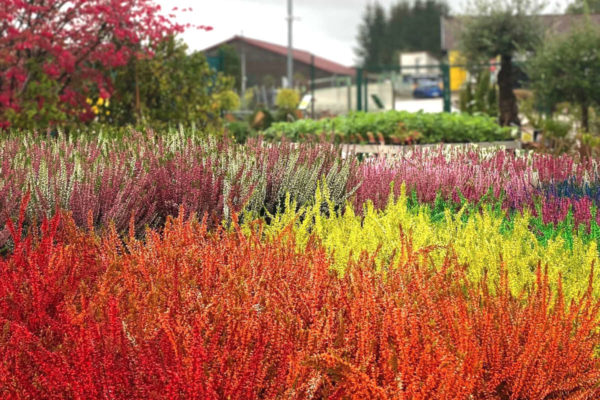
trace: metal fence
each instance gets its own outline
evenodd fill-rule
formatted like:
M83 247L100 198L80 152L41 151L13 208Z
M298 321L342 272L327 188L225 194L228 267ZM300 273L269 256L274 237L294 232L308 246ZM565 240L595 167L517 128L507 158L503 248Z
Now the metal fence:
M406 66L385 66L367 69L363 68L356 68L356 109L360 111L371 111L389 109L405 109L416 112L418 107L436 108L428 111L440 111L451 112L450 64L442 63L438 65ZM415 103L416 99L427 99L429 105Z

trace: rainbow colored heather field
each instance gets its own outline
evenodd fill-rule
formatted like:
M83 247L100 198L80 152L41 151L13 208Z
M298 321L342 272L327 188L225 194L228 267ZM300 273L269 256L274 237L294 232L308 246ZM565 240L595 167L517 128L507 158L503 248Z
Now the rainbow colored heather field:
M600 160L491 150L415 150L393 159L346 157L333 145L252 142L243 146L180 132L160 135L136 133L126 137L39 138L32 135L0 139L0 218L0 244L0 399L600 399L600 211Z

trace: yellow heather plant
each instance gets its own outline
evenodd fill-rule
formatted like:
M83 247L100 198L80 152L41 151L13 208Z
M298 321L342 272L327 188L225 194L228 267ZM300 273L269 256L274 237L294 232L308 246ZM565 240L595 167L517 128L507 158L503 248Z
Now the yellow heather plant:
M464 217L463 210L456 212L447 210L442 221L433 221L426 207L414 209L409 208L404 186L398 199L391 199L384 209L378 211L369 202L365 207L364 216L356 215L349 204L341 212L337 212L329 198L328 188L321 184L316 193L315 200L311 205L298 208L295 202L287 197L283 212L271 216L271 223L261 226L268 240L282 234L288 229L293 229L299 252L304 249L312 235L323 244L333 257L333 267L339 275L345 274L349 259L358 260L363 251L375 257L377 268L384 272L390 266L401 265L402 231L409 233L414 249L428 249L427 256L432 257L436 265L441 265L449 251L456 255L459 262L468 265L468 277L473 282L478 282L486 272L493 282L498 282L501 269L506 268L513 293L518 294L535 281L535 271L538 263L547 268L550 279L555 284L559 276L562 276L565 293L569 298L585 291L592 265L598 265L598 251L595 241L585 242L576 235L571 247L560 237L548 240L546 244L540 243L533 232L528 229L530 216L527 212L514 216L512 229L501 231L502 217L485 210ZM600 296L600 285L595 283L594 293ZM247 221L242 228L248 232L252 225Z

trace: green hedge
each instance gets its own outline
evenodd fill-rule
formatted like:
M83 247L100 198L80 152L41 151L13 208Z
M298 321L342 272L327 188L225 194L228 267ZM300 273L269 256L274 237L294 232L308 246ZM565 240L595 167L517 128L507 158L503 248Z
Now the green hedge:
M342 143L360 143L379 142L383 140L387 143L426 143L449 142L457 143L507 140L511 139L510 128L500 127L494 119L488 116L451 113L425 113L421 112L413 113L402 111L391 111L379 113L358 112L345 116L316 120L304 119L289 123L285 122L274 123L263 133L267 139L276 140L284 138L294 141L312 140L323 137Z

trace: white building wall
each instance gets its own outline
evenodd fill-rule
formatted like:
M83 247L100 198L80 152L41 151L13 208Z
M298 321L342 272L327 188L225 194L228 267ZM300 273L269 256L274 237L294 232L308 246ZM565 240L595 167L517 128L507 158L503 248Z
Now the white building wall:
M439 74L439 67L427 68L422 68L422 66L431 65L439 66L439 62L436 58L432 56L427 52L408 52L399 54L399 63L401 67L406 67L401 70L402 75L434 75Z

